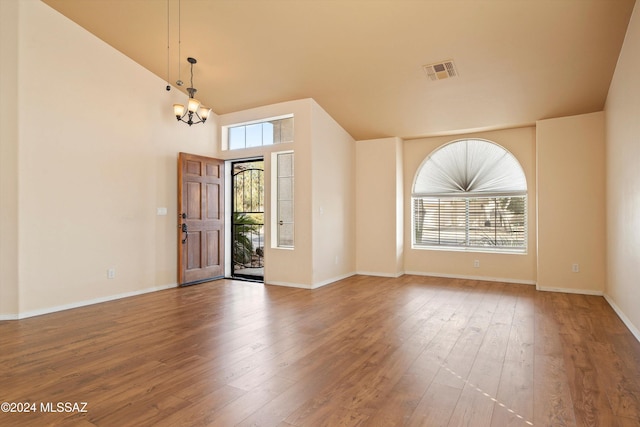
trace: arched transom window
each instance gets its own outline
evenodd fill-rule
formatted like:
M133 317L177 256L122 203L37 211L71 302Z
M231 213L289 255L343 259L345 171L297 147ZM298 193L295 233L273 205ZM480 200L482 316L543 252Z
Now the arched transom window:
M432 152L423 162L415 176L412 192L412 204L413 246L419 248L441 248L486 251L525 252L527 243L527 187L525 174L516 158L504 148L490 141L478 139L465 139L449 143Z

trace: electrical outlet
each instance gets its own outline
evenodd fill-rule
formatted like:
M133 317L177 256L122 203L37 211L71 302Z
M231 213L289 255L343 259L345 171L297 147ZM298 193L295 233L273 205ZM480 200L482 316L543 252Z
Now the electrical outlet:
M579 272L579 265L578 263L574 263L573 265L572 263L572 272L577 273Z
M479 268L480 266L480 261L478 260L474 260L473 265L474 268Z
M107 270L107 278L110 279L114 279L116 274L115 268L112 267Z

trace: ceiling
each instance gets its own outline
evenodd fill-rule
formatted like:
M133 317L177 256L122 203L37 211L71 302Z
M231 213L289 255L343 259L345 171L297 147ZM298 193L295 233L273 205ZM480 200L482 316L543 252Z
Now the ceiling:
M198 90L197 97L218 115L300 98L313 98L357 140L394 136L405 138L524 126L541 119L602 111L635 0L179 0L42 0L175 87L179 68L184 90L189 84L188 56L195 57L194 85ZM459 76L431 82L422 66L448 60L453 60Z

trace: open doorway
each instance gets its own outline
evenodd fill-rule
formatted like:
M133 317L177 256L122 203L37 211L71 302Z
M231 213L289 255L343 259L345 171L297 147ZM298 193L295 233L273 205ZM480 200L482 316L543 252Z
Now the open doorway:
M264 248L265 244L264 233L264 159L258 159L235 161L231 163L232 186L231 191L231 241L232 249L231 276L236 278L263 282L264 278Z

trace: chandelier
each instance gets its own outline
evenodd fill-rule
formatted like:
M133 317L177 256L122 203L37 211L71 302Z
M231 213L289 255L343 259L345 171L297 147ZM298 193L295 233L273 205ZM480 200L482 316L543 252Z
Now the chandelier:
M203 123L206 121L209 116L211 109L207 107L202 106L200 102L195 97L197 89L193 87L193 65L197 63L196 59L188 56L187 60L190 64L191 79L190 83L190 87L186 88L189 95L187 106L180 104L173 104L174 113L178 121L186 123L190 126L194 124ZM179 86L182 82L178 80L178 84Z

